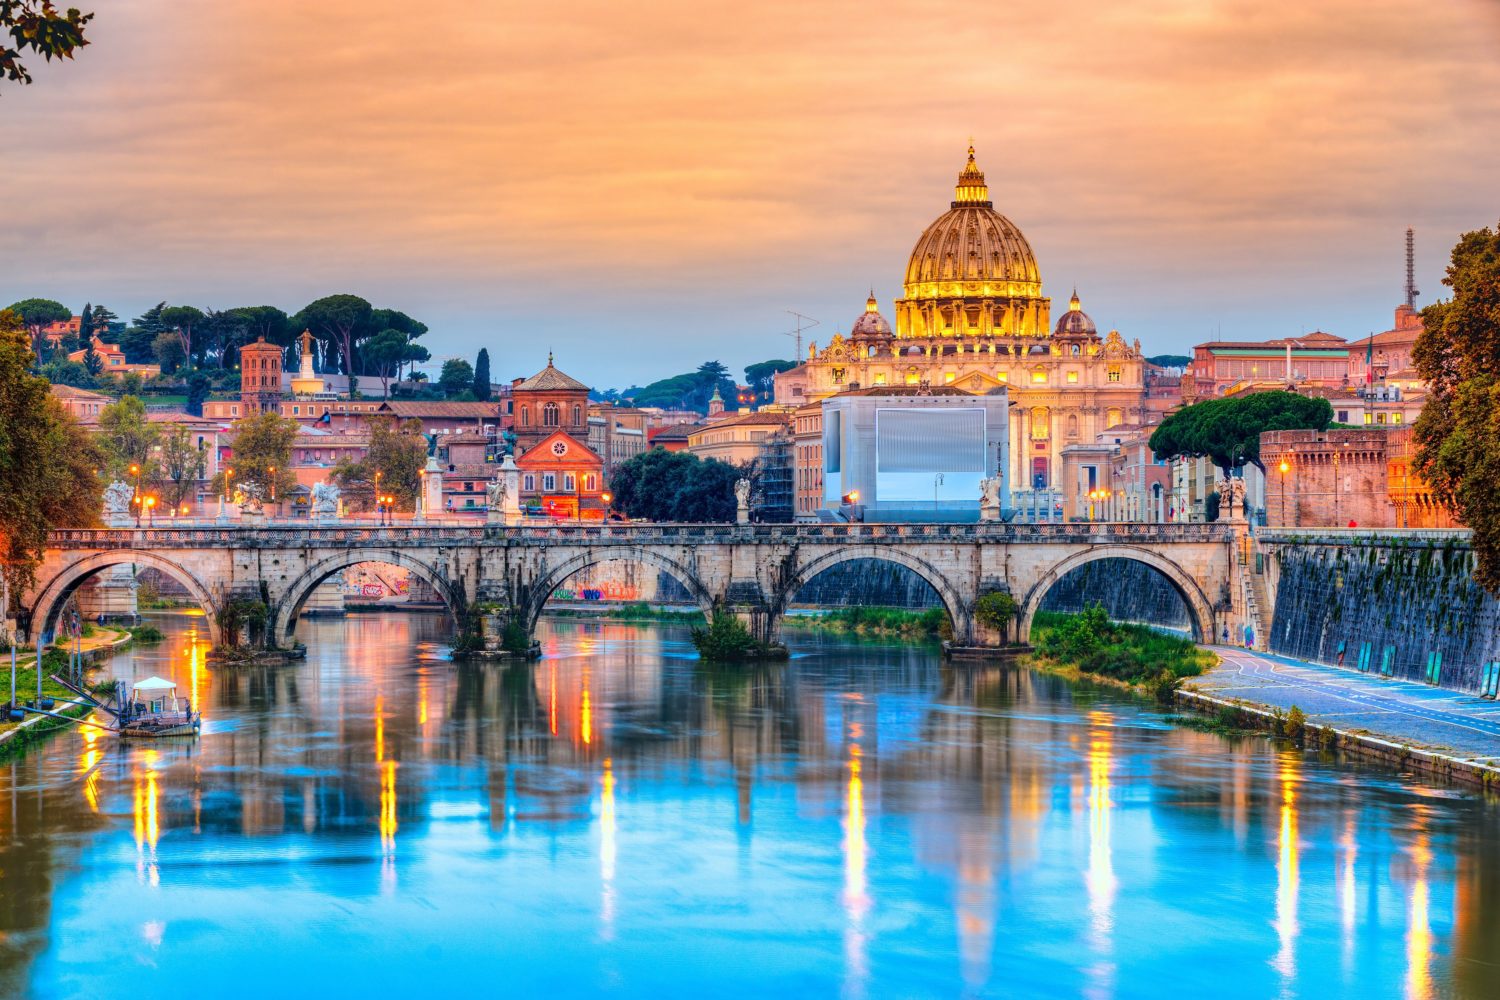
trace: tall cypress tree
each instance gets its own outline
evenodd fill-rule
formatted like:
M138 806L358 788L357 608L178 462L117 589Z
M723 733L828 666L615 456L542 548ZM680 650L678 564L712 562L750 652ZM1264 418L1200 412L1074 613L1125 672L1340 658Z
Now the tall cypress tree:
M82 346L87 349L91 347L91 340L94 330L94 321L91 303L86 303L80 318L79 338Z
M476 399L480 401L488 401L491 397L491 383L489 355L486 348L481 348L478 353L474 367L474 375L473 392Z

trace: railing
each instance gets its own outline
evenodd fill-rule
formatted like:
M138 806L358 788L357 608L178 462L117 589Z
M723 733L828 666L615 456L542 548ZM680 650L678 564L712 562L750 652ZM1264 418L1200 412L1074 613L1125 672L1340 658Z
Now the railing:
M1466 529L1333 528L1313 527L1275 527L1256 529L1255 536L1261 544L1420 545L1456 545L1462 547L1471 546L1472 532Z
M545 544L712 544L850 543L859 542L905 544L940 543L1022 544L1056 542L1089 543L1201 543L1226 541L1233 536L1228 524L1210 523L1153 524L1133 522L909 524L644 524L630 523L479 526L401 524L393 525L362 524L314 525L302 520L242 527L177 525L169 527L58 530L49 535L50 548L199 548L220 547L283 548L352 544L410 546Z

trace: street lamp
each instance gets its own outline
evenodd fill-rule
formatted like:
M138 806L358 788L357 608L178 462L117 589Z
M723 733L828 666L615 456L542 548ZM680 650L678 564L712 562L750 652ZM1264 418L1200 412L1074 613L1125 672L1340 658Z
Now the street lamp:
M1286 529L1287 523L1287 472L1292 471L1292 464L1285 459L1281 459L1281 464L1276 467L1281 473L1281 526Z
M150 527L154 525L154 508L157 503L157 498L153 496L149 496L144 499L143 505L146 510L147 516L147 526Z

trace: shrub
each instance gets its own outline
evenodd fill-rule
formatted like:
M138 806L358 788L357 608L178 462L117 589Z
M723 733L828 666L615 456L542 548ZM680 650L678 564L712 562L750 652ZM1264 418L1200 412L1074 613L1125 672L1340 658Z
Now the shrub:
M1286 715L1284 723L1284 733L1287 737L1300 742L1304 737L1306 729L1306 715L1297 705L1293 704Z
M1020 610L1015 598L1007 591L994 591L980 596L975 606L975 617L982 625L1001 632L1008 641L1011 625Z
M154 643L164 641L165 635L161 630L150 624L143 624L132 628L128 630L134 640L141 643Z
M501 648L507 652L516 653L524 653L529 650L531 642L524 626L518 618L512 616L507 621L502 631L501 640Z

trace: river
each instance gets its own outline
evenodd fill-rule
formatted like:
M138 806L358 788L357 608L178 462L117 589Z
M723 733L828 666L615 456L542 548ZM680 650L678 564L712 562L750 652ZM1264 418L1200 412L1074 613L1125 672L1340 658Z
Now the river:
M303 621L308 660L287 668L206 667L201 617L156 616L169 640L120 655L108 669L125 679L167 675L202 705L207 722L196 742L124 742L72 728L0 768L0 974L6 995L47 997L453 995L478 988L486 995L761 996L1500 996L1500 811L1479 796L1255 737L1226 738L1176 727L1142 702L1012 667L945 667L935 650L794 634L791 663L746 671L700 667L682 627L557 619L542 624L543 660L526 666L456 666L446 659L446 617L388 613Z

